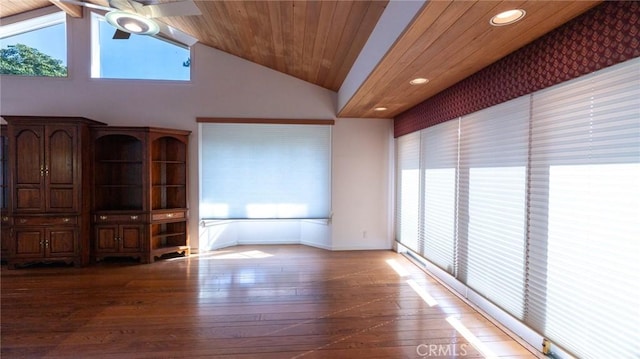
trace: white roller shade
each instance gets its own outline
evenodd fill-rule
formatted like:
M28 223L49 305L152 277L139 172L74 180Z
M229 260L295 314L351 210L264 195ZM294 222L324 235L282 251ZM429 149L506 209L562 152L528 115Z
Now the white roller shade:
M560 346L581 357L600 358L634 358L640 355L640 102L640 75L638 61L634 60L538 93L533 96L531 151L531 202L529 210L531 221L529 232L531 247L530 292L526 319L528 323Z
M529 96L525 96L463 117L461 122L458 239L460 248L459 269L459 278L472 288L518 318L522 318L525 274L526 214L526 193L529 117Z
M323 125L258 124L204 123L201 127L201 188L200 217L216 219L293 218L329 218L331 209L331 126Z
M415 132L396 139L396 231L396 236L398 241L408 248L412 249L413 251L420 252L420 245L418 239L419 229L420 203L420 132Z
M423 256L450 274L455 274L456 246L456 213L458 154L459 120L452 120L426 129L421 132L421 142L423 185L423 215L420 238L422 238L423 244L422 252Z

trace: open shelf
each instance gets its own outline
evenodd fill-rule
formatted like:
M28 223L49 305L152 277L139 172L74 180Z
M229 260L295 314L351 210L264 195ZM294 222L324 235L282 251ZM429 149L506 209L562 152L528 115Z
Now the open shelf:
M113 210L143 210L143 142L139 139L129 135L116 133L104 135L96 140L95 149L94 202L95 200L94 210L98 211Z
M152 224L152 232L151 249L155 250L168 247L173 247L186 246L187 244L186 221L180 221L178 222L160 223Z
M187 146L185 142L180 141L174 137L164 136L154 140L152 144L152 154L151 173L152 181L151 206L153 210L172 208L186 208L186 200L187 196L186 189L187 175L186 152Z

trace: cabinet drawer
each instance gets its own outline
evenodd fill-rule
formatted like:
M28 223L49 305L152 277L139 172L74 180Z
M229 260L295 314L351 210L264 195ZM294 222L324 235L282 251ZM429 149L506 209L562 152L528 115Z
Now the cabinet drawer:
M94 216L94 222L97 223L144 223L144 216L140 214L98 214Z
M54 216L49 217L14 217L14 225L39 225L43 226L50 225L77 225L78 221L77 216Z
M152 214L152 220L155 221L169 220L178 219L184 219L185 217L185 212L179 211L174 212L156 213Z

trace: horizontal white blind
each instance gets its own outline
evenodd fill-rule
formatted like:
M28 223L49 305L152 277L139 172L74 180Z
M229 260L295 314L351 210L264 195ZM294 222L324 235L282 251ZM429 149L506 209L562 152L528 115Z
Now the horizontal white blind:
M331 170L330 136L331 126L323 125L242 124L223 123L202 123L201 128L201 181L200 218L236 219L259 218L329 218L331 205Z
M419 153L411 152L411 166L398 166L398 172L411 169L411 181L399 180L397 185L405 187L410 183L411 192L402 193L403 208L402 221L411 218L411 234L415 233L416 221L420 223L419 254L448 271L451 256L443 255L450 248L451 176L447 171L453 157L451 151L458 142L458 152L453 269L455 277L565 350L584 358L637 358L640 354L640 195L640 59L633 59L605 70L463 117L458 138L452 138L444 126L458 127L458 120L405 136L412 139L411 151L416 151L418 133L421 141ZM420 163L420 175L415 174L416 160Z
M640 355L640 185L640 68L637 59L534 94L533 101L531 148L530 218L529 239L531 244L528 304L526 322L562 347L578 356L586 358L634 358Z
M458 240L460 247L459 270L460 279L472 288L516 317L523 318L524 280L525 276L526 194L530 97L525 96L463 117L461 122L460 147L459 214Z
M408 248L412 249L413 251L420 252L418 239L420 206L419 207L420 191L420 132L415 132L396 139L396 231L396 236L398 241Z
M423 177L423 217L420 236L423 242L423 256L451 274L455 274L456 202L458 155L459 120L452 120L426 129L421 132L421 147L422 159L421 166Z

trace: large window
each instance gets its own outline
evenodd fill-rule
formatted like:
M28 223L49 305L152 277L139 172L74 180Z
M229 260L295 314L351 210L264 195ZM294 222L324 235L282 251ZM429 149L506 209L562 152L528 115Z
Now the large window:
M204 219L308 219L329 218L331 205L330 186L331 182L330 165L331 126L307 124L259 124L203 123L200 130L201 137L200 170L201 181L200 204L200 217Z
M629 358L640 356L640 262L637 257L640 253L640 69L637 61L534 94L532 101L530 184L531 200L529 205L531 254L530 259L537 269L530 272L530 324L554 341L564 344L567 348L581 356Z
M460 278L472 288L481 293L516 317L522 319L523 315L525 239L526 227L526 174L529 122L529 97L522 97L461 118L460 147L460 165L458 235L460 253L458 273Z
M92 14L92 53L91 78L131 79L189 81L191 70L190 50L187 46L183 46L152 36L132 34L128 39L112 39L116 29L107 23L102 15Z
M398 241L442 269L477 294L467 295L474 300L487 300L552 342L552 350L589 358L631 358L640 356L640 262L637 258L640 253L640 59L634 59L587 76L439 125L397 139L398 177ZM403 173L416 165L405 166L406 158L420 158L419 180L405 181ZM404 192L417 194L421 201L412 207ZM418 139L420 151L415 154L416 145L406 146L408 138ZM451 152L457 146L457 159ZM458 125L461 130L451 137ZM422 226L403 224L416 222ZM540 341L532 344L540 349Z
M67 49L66 26L66 16L64 12L55 12L46 15L38 16L25 20L0 26L0 74L27 76L67 77Z
M396 214L396 236L402 239L403 244L414 251L418 252L422 251L418 241L419 223L420 195L420 133L414 133L403 136L397 139L396 144L397 161L396 176L396 180L398 184L396 194L397 201Z

